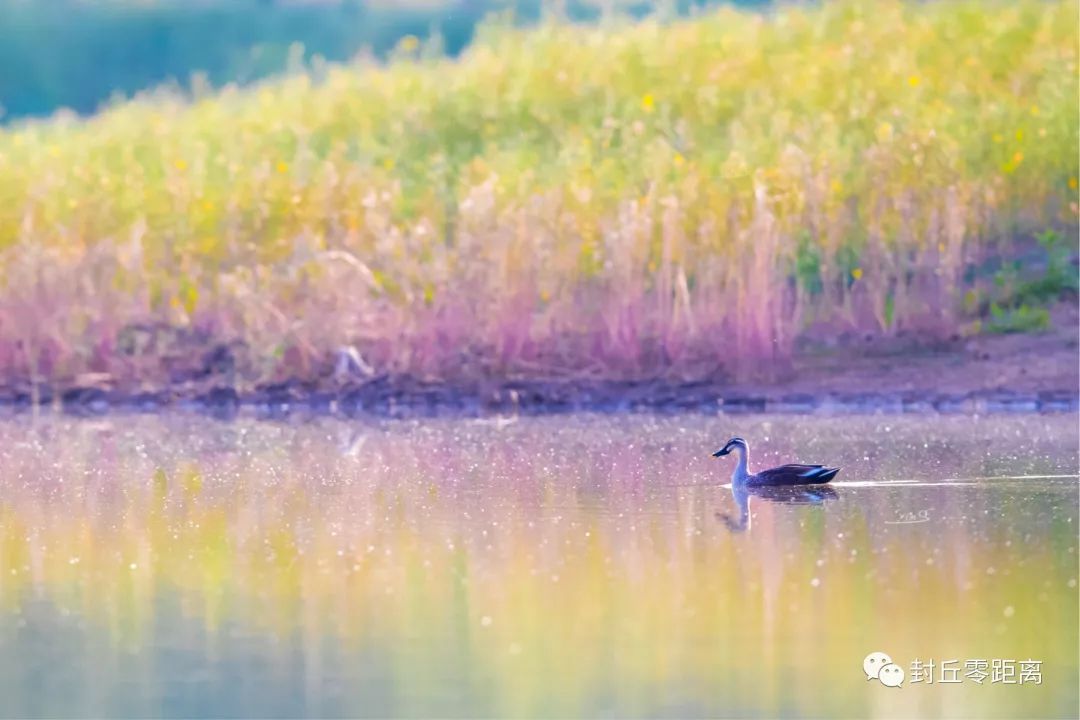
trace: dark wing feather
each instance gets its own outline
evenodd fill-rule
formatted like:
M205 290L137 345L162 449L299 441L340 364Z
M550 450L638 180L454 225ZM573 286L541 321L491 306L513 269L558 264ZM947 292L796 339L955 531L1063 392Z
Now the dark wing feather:
M822 465L789 464L759 472L750 480L748 484L759 486L775 486L828 483L838 472L839 468L828 468Z

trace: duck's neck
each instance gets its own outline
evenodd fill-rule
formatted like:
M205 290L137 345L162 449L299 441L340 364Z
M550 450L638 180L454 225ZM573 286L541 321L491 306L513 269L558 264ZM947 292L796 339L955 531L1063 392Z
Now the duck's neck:
M732 476L733 484L737 484L745 483L749 475L748 466L747 449L743 446L739 445L734 449L738 452L739 458L737 464Z

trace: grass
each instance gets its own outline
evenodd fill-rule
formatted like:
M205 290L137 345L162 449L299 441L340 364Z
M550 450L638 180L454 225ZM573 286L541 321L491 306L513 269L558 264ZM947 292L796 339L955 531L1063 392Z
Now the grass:
M519 375L700 376L720 368L741 372L785 362L799 333L845 330L952 332L966 321L967 299L983 282L971 270L992 257L1009 257L1034 231L1053 226L1074 237L1077 220L1077 8L1075 2L834 3L812 8L779 7L766 14L725 10L691 20L582 27L550 24L528 32L492 23L457 61L407 38L387 64L324 65L247 90L155 92L85 121L59 117L0 133L0 378L64 381L88 373L151 384L174 375L184 356L230 342L239 384L325 373L339 347L354 347L375 370L441 379Z

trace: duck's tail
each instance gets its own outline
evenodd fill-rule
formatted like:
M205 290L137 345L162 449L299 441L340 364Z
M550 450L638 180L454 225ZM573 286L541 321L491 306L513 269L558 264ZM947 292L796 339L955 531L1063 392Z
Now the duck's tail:
M806 476L806 481L811 484L820 484L827 483L833 479L841 469L837 468L822 467L822 468L812 471L812 473Z

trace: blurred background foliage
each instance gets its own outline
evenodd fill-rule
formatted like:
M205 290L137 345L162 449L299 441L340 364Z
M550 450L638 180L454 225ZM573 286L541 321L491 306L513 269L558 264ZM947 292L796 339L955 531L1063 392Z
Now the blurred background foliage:
M788 361L799 336L834 337L846 332L934 336L1046 328L1050 318L1043 305L1075 292L1078 170L1078 22L1076 2L861 2L857 0L752 12L728 7L678 19L675 5L657 6L649 18L573 25L551 18L525 30L504 17L481 24L467 49L448 59L445 40L404 35L384 57L340 64L297 58L295 71L248 87L216 90L206 81L155 90L86 119L59 112L49 121L14 122L0 132L0 376L61 381L85 372L143 381L182 377L177 358L199 354L170 340L180 335L240 345L244 381L317 376L340 347L355 347L377 370L439 379L562 374L700 377Z
M88 114L115 96L125 96L171 80L187 85L194 74L216 86L231 82L247 83L319 58L343 62L364 51L383 58L407 35L424 40L438 34L444 52L455 56L471 41L476 25L491 13L506 12L523 24L535 23L546 14L561 13L569 20L594 21L611 12L636 17L653 11L655 3L632 0L567 0L560 6L542 0L330 0L302 2L284 0L143 0L0 0L0 120L49 114L61 107ZM685 15L707 5L716 5L715 0L680 0L667 3L666 12ZM744 0L735 4L752 5L756 0Z

